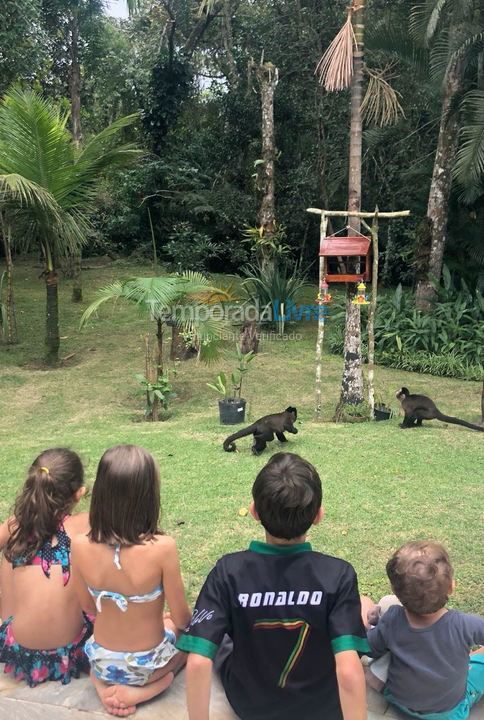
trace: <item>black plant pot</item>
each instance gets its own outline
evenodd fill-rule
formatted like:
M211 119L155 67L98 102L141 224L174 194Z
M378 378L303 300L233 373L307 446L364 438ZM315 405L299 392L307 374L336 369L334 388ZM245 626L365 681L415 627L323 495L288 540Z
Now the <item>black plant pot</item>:
M375 406L374 413L376 421L380 421L389 420L392 416L392 410L384 405Z
M246 403L245 399L233 398L227 398L219 401L219 405L220 423L223 425L233 425L245 422L245 413Z

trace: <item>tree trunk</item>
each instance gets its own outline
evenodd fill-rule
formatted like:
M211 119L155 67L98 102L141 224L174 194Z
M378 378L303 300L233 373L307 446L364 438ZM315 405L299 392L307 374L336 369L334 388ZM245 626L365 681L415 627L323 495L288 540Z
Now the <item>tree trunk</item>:
M316 387L315 410L315 419L319 422L322 418L322 366L323 346L325 326L324 306L320 303L318 317L318 329L316 351ZM323 284L325 280L325 273L324 258L320 254L319 261L319 285L318 298L322 300ZM321 246L327 234L328 220L326 215L322 212L320 231L320 244Z
M372 291L368 319L368 398L370 410L370 419L375 420L375 402L374 379L375 353L375 334L374 330L377 305L378 289L379 249L379 236L378 207L375 210L375 217L371 229L373 255L372 276Z
M348 210L359 212L361 208L361 175L362 153L362 121L361 106L363 98L364 18L364 0L356 0L359 9L353 14L353 25L357 43L357 47L354 51L354 70L351 87L351 115L349 165L348 201ZM344 404L359 404L363 402L363 375L362 370L361 345L360 306L351 303L353 288L347 284L345 337L344 346L344 366L339 406L340 410ZM361 227L360 217L349 217L349 226L358 233Z
M73 8L70 20L70 43L69 50L70 58L69 81L69 86L71 105L71 124L73 139L77 148L81 147L82 141L81 116L81 101L80 97L81 89L81 71L79 59L79 36L78 13L77 3Z
M73 139L75 146L79 149L82 143L81 110L81 69L79 59L79 37L78 6L76 3L72 10L72 14L70 20L70 41L69 50L70 58L69 81L69 88L71 104L71 126ZM77 303L82 301L81 252L80 249L67 261L71 264L70 275L73 279L72 298L72 302Z
M0 225L2 233L3 243L5 256L7 285L6 292L6 342L9 344L14 344L18 342L14 297L13 282L13 266L11 250L11 234L10 227L6 227L3 221L3 218L0 214Z
M417 282L416 297L416 305L419 310L430 311L436 298L436 291L431 282L439 283L442 269L447 230L449 203L452 181L452 171L457 148L459 127L457 114L452 106L455 98L462 89L463 85L464 66L461 58L450 63L445 80L440 128L427 209L427 216L430 222L431 234L431 244L428 271L426 277Z
M227 59L227 69L226 74L229 85L232 90L237 89L239 82L239 77L234 57L233 50L234 43L233 42L232 17L232 5L231 0L223 0L222 38Z
M157 375L157 379L163 375L163 324L162 320L158 318L157 321L157 354L156 363Z
M82 257L82 252L80 247L74 254L70 260L72 264L72 271L73 283L72 294L71 298L72 302L77 303L82 302L83 298L82 287L82 273L81 269Z
M278 70L272 63L266 62L259 65L257 69L257 76L260 84L261 92L262 116L262 163L259 170L259 183L262 193L262 199L259 214L259 223L265 238L271 238L275 231L275 154L276 156L274 121L274 94L278 83L279 75ZM262 256L262 269L268 268L273 261L273 254L265 247Z
M45 276L46 290L46 339L45 341L47 350L46 357L47 364L54 365L59 360L59 349L60 345L59 330L58 301L58 276L55 269L46 270Z
M172 330L172 334L170 352L170 359L182 361L195 357L198 353L197 347L192 346L188 346L180 331L180 327L173 321Z

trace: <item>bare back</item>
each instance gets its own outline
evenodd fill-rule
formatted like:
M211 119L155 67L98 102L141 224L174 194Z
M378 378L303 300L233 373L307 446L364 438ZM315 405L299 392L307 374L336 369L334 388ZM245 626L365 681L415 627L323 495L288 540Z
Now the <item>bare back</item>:
M0 572L0 586L2 590L2 615L4 619L14 616L12 629L17 642L27 648L40 649L51 649L63 646L71 642L83 627L83 618L80 604L77 599L74 583L71 578L65 585L60 565L54 564L50 565L50 578L45 575L40 565L29 565L13 568L11 564L3 557ZM82 513L65 518L64 529L70 540L77 534L88 531L88 513ZM51 541L55 548L56 537Z
M86 535L77 537L74 543L74 570L78 595L85 610L96 612L95 601L87 588L92 589L96 595L103 594L99 597L94 636L97 643L110 650L125 652L137 652L151 649L159 643L164 636L163 612L166 598L170 606L173 621L182 628L189 619L189 614L180 573L178 557L174 540L167 536L158 536L140 545L122 546L119 556L120 570L115 563L115 548L109 545L93 542ZM161 587L163 592L153 600L142 602L128 602L123 611L111 597L106 596L104 592L117 594L126 597L147 595Z

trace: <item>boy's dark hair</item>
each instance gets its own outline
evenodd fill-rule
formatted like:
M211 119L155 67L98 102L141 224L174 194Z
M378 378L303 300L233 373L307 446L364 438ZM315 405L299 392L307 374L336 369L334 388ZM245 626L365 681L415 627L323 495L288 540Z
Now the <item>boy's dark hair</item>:
M322 502L322 488L320 478L315 468L308 462L296 454L288 453L276 453L269 461L257 476L252 489L252 493L256 511L265 530L276 538L291 540L305 534L313 522Z
M386 571L394 592L404 607L415 614L420 615L433 613L444 607L448 601L448 595L452 585L453 569L447 552L441 544L433 541L416 541L407 543L397 550L387 563Z
M145 449L134 445L119 445L106 451L100 460L92 493L89 519L91 528L89 536L93 542L100 543L130 545L141 544L160 532L158 528L160 509L160 484L158 468L154 459Z
M6 544L4 553L9 563L21 556L28 564L44 543L54 536L64 518L71 510L74 504L74 495L84 484L84 474L82 462L77 453L65 448L53 448L44 451L36 458L29 469L23 489L16 499L13 512L13 517L9 525L10 536Z

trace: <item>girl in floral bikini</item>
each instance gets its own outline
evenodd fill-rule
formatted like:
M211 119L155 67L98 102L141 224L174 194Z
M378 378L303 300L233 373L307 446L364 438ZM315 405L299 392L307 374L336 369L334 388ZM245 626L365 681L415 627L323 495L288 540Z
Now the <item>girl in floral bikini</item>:
M5 673L11 673L19 680L24 680L32 687L47 680L58 680L67 685L72 677L79 677L81 670L88 670L89 665L83 650L84 644L92 632L92 622L83 614L70 579L70 548L72 535L88 531L88 513L71 515L72 510L85 493L82 462L75 453L63 447L43 451L34 461L29 470L23 490L16 499L13 516L0 526L0 548L5 554L0 568L1 614L4 620L0 627L0 662L5 663Z
M91 530L88 535L77 537L73 544L73 564L76 586L84 611L97 611L94 636L85 646L91 665L91 676L99 696L107 711L113 715L126 716L135 712L137 703L148 700L166 689L173 680L175 673L186 663L186 655L175 648L176 636L190 623L191 615L186 601L175 541L159 531L160 495L159 471L153 458L144 448L126 444L106 451L100 461L93 490L90 517ZM170 609L170 615L164 614L165 599Z

